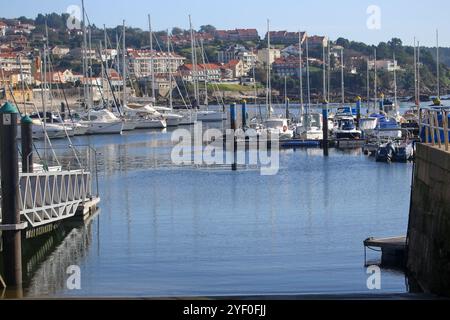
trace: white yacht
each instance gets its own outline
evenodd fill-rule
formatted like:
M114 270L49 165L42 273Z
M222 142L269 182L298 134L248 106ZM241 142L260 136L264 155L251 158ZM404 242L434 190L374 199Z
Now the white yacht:
M318 113L312 113L308 115L307 114L303 115L299 125L296 126L295 132L295 136L300 138L302 140L323 140L323 128L322 115Z
M196 112L190 109L186 110L184 110L179 112L179 113L182 117L181 122L180 120L180 125L191 125L196 123L198 118Z
M124 112L127 119L135 124L135 129L164 129L167 127L167 123L160 113L150 106L145 106L137 104L130 104L124 108Z
M196 113L197 117L197 121L206 122L218 122L223 121L227 119L227 117L225 113L220 111L200 110L199 109Z
M97 110L99 111L94 110L88 111L82 118L81 124L88 126L87 134L91 135L100 134L121 134L123 130L124 122L110 111L105 109Z
M268 118L264 123L264 127L267 131L269 135L272 134L278 134L280 140L291 139L292 139L294 135L294 131L293 130L289 128L288 120L287 119L279 118Z
M356 126L355 121L353 116L340 116L335 120L335 124L334 135L337 140L344 139L360 139L362 134L362 132L356 128Z
M86 125L76 121L66 120L64 122L66 126L67 126L73 130L73 135L75 136L79 136L86 135L89 128L90 127Z
M179 126L182 120L183 120L183 116L179 114L173 112L173 109L167 107L153 106L153 110L154 109L158 112L166 119L167 125L168 127L172 127Z

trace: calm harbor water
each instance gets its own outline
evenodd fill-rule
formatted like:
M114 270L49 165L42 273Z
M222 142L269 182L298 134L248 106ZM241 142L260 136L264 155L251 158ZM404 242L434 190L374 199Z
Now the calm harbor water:
M261 176L259 169L243 169L233 173L227 168L203 168L174 166L171 162L171 130L158 131L135 131L123 135L83 137L74 139L73 144L91 144L99 153L98 159L101 212L85 227L75 228L47 243L48 250L33 260L34 266L29 268L31 279L25 291L28 297L101 296L171 296L336 293L370 293L366 287L367 276L364 261L363 240L370 236L396 236L406 234L412 170L412 164L381 164L365 156L359 150L333 151L326 159L319 148L281 151L279 173L274 176ZM405 276L400 272L384 270L382 274L382 290L378 292L406 292ZM66 289L66 268L77 264L81 269L81 290ZM66 141L57 141L56 145L65 145Z

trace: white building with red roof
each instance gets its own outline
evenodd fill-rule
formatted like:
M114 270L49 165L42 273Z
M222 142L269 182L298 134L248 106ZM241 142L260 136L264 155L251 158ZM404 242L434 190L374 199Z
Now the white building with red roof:
M193 64L185 64L179 67L178 71L180 76L184 81L189 82L193 82L195 78L200 82L217 82L221 80L222 75L221 66L217 64L198 64L195 69Z
M183 57L174 53L170 53L157 51L143 50L138 50L130 49L128 52L128 60L130 73L137 78L144 78L152 76L152 66L154 75L167 74L175 74L179 67L183 65L186 58Z

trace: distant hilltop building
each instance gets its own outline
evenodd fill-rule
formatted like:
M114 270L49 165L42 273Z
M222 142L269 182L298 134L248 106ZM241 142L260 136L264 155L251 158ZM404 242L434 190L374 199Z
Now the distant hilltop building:
M191 37L190 33L182 33L184 34L171 35L170 38L170 42L175 45L181 45L179 46L187 45L191 43ZM210 33L202 32L195 32L195 37L196 41L200 42L209 43L214 41L215 39L214 35ZM167 45L168 41L168 39L167 35L162 35L161 38L162 42Z
M7 25L4 22L0 21L0 37L4 37L6 34Z
M300 40L302 44L303 44L306 38L306 33L304 32L298 32L278 31L270 31L268 34L266 33L265 39L267 42L269 33L270 37L271 44L278 44L287 45L298 44Z
M184 64L185 58L177 54L157 51L145 50L140 50L128 49L128 61L130 73L137 78L144 78L152 76L152 60L153 62L153 72L155 75L172 73L172 74L176 73L177 69Z
M258 62L264 65L266 65L269 60L269 64L272 65L276 59L280 58L281 56L281 51L278 49L269 49L266 48L258 50L257 56L258 58Z
M220 81L222 74L221 67L217 64L197 64L195 68L193 64L183 64L178 70L181 77L184 81L188 82L192 82L195 80L202 82L216 82Z
M281 77L295 77L299 78L300 76L300 58L298 57L294 57L290 56L292 57L284 57L276 59L273 64L273 70L275 74L280 76ZM303 65L304 64L302 60L302 67Z
M369 70L374 70L376 65L377 70L382 71L392 72L395 71L400 70L400 67L398 65L397 60L393 60L385 59L387 60L370 61L368 62L369 68Z
M256 29L236 29L234 30L216 30L214 34L215 39L221 41L259 41L260 39L258 32Z

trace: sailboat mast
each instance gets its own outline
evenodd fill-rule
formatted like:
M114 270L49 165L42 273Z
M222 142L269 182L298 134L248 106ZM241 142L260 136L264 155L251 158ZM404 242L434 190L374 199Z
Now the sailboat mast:
M303 72L302 53L302 38L300 30L299 33L299 66L300 90L300 107L301 115L303 115L304 111L304 106L303 87Z
M306 111L309 116L309 109L311 105L311 99L310 80L310 76L309 57L309 37L310 36L306 35L306 56L307 64L306 62L307 82L307 98L308 100L307 107Z
M377 79L377 51L378 50L374 49L374 98L375 98L374 103L374 107L375 111L377 109L378 97Z
M127 77L126 58L126 53L127 55L126 48L126 31L125 20L123 20L123 34L122 41L123 49L122 47L123 53L123 57L122 55L123 62L122 60L123 74L123 100L122 107L126 105L127 101L127 95L126 91L127 83Z
M345 103L345 93L344 76L344 60L343 49L341 49L341 89L342 101L342 105L346 104Z
M93 75L92 64L93 66L92 59L92 30L90 25L88 29L89 49L89 63L88 67L89 73L89 85L90 97L90 101L91 105L94 105L94 88L92 82Z
M267 90L267 103L269 119L272 115L272 97L271 76L271 52L270 25L270 21L268 18L267 23L267 31L268 29L267 36L268 51L267 58L267 83L268 81Z
M436 57L437 65L437 98L440 99L440 58L439 53L440 55L439 48L439 32L440 31L436 30L436 51L437 59Z
M205 100L204 102L207 107L209 103L208 100L208 74L209 68L207 64L206 63L203 39L200 39L201 53L202 61L204 68L203 68L205 72Z
M83 36L82 55L82 59L83 79L83 99L86 110L87 108L87 102L86 98L87 94L87 86L86 88L87 80L87 61L86 57L87 49L87 38L85 12L84 0L82 0L82 26Z
M397 113L399 110L398 100L397 89L397 79L396 62L396 58L395 51L393 55L394 65L394 103L396 107Z
M199 97L197 85L197 70L196 53L194 32L193 29L191 15L189 15L190 32L191 38L191 52L192 58L191 56L192 62L192 73L193 79L194 93L194 97L198 108L199 98Z
M149 13L148 18L149 27L150 41L150 59L151 77L152 95L151 97L153 102L156 103L155 84L154 62L153 42L153 34L151 20L151 16Z
M417 45L417 60L416 64L417 72L417 106L419 109L420 105L420 101L421 87L420 66L420 42L418 42Z
M419 105L418 100L419 102L418 95L418 69L417 60L418 62L417 55L417 51L416 38L414 37L414 78L414 85L415 101L415 105L417 106Z
M366 82L367 88L367 111L369 114L370 110L370 64L370 57L368 57L367 60L367 84Z
M327 98L328 104L330 101L331 81L331 51L330 53L331 47L331 42L332 41L328 40L328 46L327 53L328 63L327 70L328 68L327 83Z
M173 111L173 104L172 85L172 71L170 57L171 52L170 47L170 34L168 29L167 32L167 64L169 80L169 106Z
M326 76L326 57L325 46L324 42L322 46L323 62L323 101L324 103L327 99L327 93Z
M104 25L104 47L105 67L105 75L107 76L109 68L108 55L107 53L108 49L108 41L106 25ZM106 87L106 97L107 105L109 108L110 100L110 89L108 85ZM103 79L106 79L106 77L104 78L102 78L102 86L103 84ZM102 64L102 69L103 67L103 62Z

